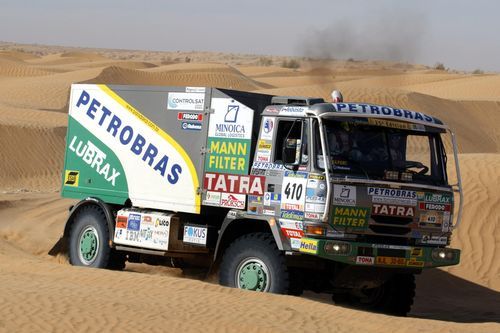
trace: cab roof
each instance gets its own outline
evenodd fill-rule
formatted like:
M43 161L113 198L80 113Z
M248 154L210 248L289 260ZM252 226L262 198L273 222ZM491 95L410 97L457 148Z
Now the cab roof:
M389 106L365 103L317 103L317 104L305 106L289 105L274 105L268 106L263 110L262 115L267 116L285 116L296 117L315 116L323 118L358 117L373 119L384 119L388 121L392 120L446 129L448 128L442 121L435 117L420 112L412 111L405 109L394 108Z

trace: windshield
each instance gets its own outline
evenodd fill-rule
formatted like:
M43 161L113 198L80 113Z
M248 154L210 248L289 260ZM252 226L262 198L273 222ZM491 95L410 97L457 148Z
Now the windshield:
M443 171L444 155L439 133L433 133L403 129L367 125L366 123L359 123L340 121L324 120L327 144L334 174L339 173L360 176L371 179L423 183L435 185L446 185L446 176ZM323 159L321 155L318 159L318 167L323 168L322 163ZM317 150L320 155L322 150Z

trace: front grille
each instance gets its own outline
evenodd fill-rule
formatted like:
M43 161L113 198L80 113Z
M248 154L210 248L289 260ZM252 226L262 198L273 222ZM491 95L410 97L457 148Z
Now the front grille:
M374 232L380 234L404 235L408 234L411 230L411 228L407 227L384 226L379 225L370 225L369 228Z
M381 248L377 249L377 254L378 256L393 257L402 257L402 258L406 257L406 252L405 250L393 249L388 249Z
M393 236L371 235L363 235L359 237L358 236L358 241L368 243L380 244L403 245L403 246L414 245L414 240L409 238Z
M409 224L413 222L412 218L393 217L389 216L379 216L377 215L373 216L372 214L371 218L377 223L384 224L405 225Z
M364 247L360 246L359 248L358 246L358 255L361 256L373 256L373 248L371 247Z

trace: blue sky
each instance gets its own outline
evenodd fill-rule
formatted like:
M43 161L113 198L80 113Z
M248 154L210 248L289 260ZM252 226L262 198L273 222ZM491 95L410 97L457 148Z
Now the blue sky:
M472 1L418 0L374 0L328 1L320 0L298 1L269 0L237 1L210 1L194 0L174 1L90 0L77 2L69 0L0 0L0 40L4 41L72 46L175 51L212 51L259 54L309 56L329 56L337 58L372 59L390 60L431 65L441 62L452 69L500 71L500 7L500 2L479 0Z

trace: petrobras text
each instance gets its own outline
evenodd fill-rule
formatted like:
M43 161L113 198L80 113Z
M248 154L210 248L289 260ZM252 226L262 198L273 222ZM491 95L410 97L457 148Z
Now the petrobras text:
M120 144L129 149L131 153L135 155L139 158L156 172L157 172L171 184L176 184L183 171L182 167L174 161L167 155L162 153L160 148L152 143L148 143L146 138L134 128L132 124L127 124L116 114L115 114L101 102L95 98L91 98L90 94L85 90L82 91L76 102L76 108L84 110L87 117L89 118L102 128Z
M432 117L421 113L407 110L403 109L397 109L385 106L366 104L344 103L332 103L337 112L347 112L369 114L383 115L388 116L392 116L437 124L441 124Z

